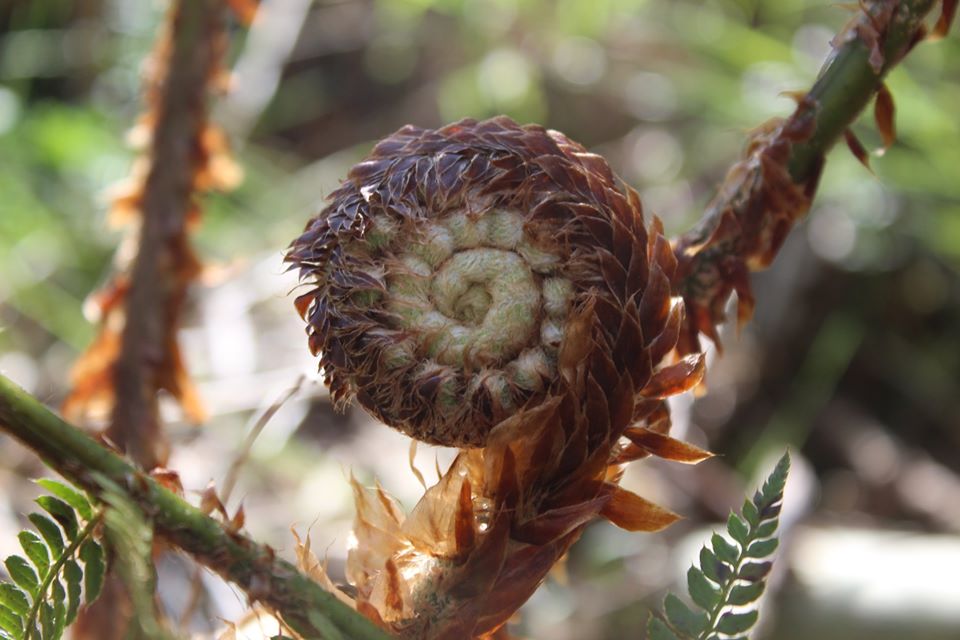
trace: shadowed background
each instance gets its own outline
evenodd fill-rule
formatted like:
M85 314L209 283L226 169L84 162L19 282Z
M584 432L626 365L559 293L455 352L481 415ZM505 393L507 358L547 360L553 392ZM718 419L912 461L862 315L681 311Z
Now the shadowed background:
M289 525L312 526L315 548L327 551L334 579L340 578L353 508L346 474L381 482L409 508L422 491L407 463L408 440L357 412L333 413L289 296L297 282L281 263L282 250L347 171L378 139L406 123L434 127L465 116L507 115L561 130L606 158L674 235L693 225L750 129L794 106L781 92L809 87L847 13L822 0L718 0L710 2L651 0L267 0L252 30L236 29L230 46L235 86L215 106L214 117L228 132L246 176L239 190L206 200L204 222L194 239L208 267L195 291L181 339L211 418L203 427L184 424L171 404L172 463L191 491L222 480L252 422L293 385L300 390L267 424L242 472L229 510L243 498L250 532L292 556ZM796 229L772 269L756 277L757 316L740 335L727 330L723 356L712 360L706 397L675 403L675 434L723 455L692 469L653 461L634 465L624 483L687 517L660 535L628 534L603 523L591 527L560 572L525 607L515 630L532 638L593 639L641 637L648 610L681 579L701 543L789 444L795 456L784 515L784 545L763 610L762 638L956 638L960 633L960 499L960 119L960 42L953 38L919 46L888 80L897 105L898 143L868 171L842 148L832 153L811 217ZM162 17L163 4L102 0L6 0L0 7L0 370L55 407L68 391L70 365L93 338L83 299L104 281L120 236L105 224L109 189L127 176L134 153L123 138L140 111L140 71ZM35 459L0 435L0 554L12 553L35 489L26 480L43 472ZM239 614L243 606L221 582L205 577L212 596L193 621L198 632ZM161 565L161 593L174 618L185 604L185 563L169 557ZM452 452L421 446L415 462L429 480ZM881 146L869 117L855 128L869 149Z

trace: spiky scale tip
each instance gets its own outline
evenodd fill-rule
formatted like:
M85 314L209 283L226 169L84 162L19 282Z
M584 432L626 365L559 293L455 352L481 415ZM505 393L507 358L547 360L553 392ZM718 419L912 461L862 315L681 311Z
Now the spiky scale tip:
M491 429L505 418L554 394L560 381L558 361L570 314L596 295L610 338L616 338L626 304L651 306L643 295L649 270L646 257L631 265L632 246L646 247L648 239L637 197L623 191L606 163L560 133L532 125L523 127L503 117L481 122L464 120L435 131L407 126L380 142L367 159L353 168L328 205L291 245L287 258L314 287L297 301L307 320L312 350L320 353L325 378L339 407L355 397L366 409L386 423L422 441L454 446L483 446ZM663 330L671 304L666 291L658 291L657 311L643 320L643 337L617 358L643 386L651 372L635 370L645 346ZM658 271L674 269L668 258Z

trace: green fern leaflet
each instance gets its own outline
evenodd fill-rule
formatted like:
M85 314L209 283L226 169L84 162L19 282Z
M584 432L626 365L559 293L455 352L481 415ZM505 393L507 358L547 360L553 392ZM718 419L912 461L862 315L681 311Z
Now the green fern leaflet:
M789 453L785 453L763 485L750 500L745 501L740 515L731 512L727 524L727 533L732 541L714 532L709 544L700 549L699 567L692 566L687 573L688 590L691 600L701 610L695 611L674 595L669 593L664 600L664 611L651 617L648 626L648 640L719 640L724 637L744 640L758 618L758 610L748 607L762 595L773 562L768 559L778 547L777 531L784 489L790 465Z
M102 586L105 569L104 549L93 539L93 533L102 518L82 493L68 486L52 480L39 480L38 484L51 493L35 500L45 513L33 513L27 516L37 531L23 530L18 536L24 555L9 556L4 563L11 582L0 582L0 640L54 640L61 637L65 628L75 619L81 603L81 592L85 603L89 603L96 599Z

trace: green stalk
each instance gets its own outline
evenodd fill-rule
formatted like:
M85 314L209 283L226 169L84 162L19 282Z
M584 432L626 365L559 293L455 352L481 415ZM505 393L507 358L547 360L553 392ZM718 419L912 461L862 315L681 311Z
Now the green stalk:
M280 614L288 625L306 638L324 638L322 628L332 626L344 636L353 640L385 640L390 637L370 621L303 574L292 564L276 557L273 550L238 533L227 531L223 526L75 427L61 419L4 376L0 375L0 428L33 450L58 473L97 496L104 490L95 477L101 473L122 488L126 496L152 519L159 535L190 554L199 562L241 587L253 600L260 601Z
M680 265L672 283L673 293L684 298L694 331L716 337L715 327L725 321L725 308L734 289L740 294L739 321L744 322L753 311L747 272L764 268L779 250L785 234L805 211L815 191L825 156L877 94L888 71L903 59L923 32L923 22L927 14L944 0L863 0L858 13L840 36L838 46L808 93L802 96L795 112L776 126L754 137L747 155L736 164L697 224L673 242Z
M858 35L840 47L832 61L828 63L807 95L816 104L815 131L809 140L794 145L788 165L789 172L797 183L804 183L818 167L821 159L857 118L879 89L887 72L907 54L907 48L926 15L938 4L938 0L887 0L868 3L865 10L874 15L891 7L895 14L882 46L883 64L878 72L870 63L870 46Z

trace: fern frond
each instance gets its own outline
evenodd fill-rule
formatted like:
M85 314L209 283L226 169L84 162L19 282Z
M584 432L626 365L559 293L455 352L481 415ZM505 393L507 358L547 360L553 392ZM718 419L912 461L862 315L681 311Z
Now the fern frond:
M701 548L698 567L692 565L687 574L688 591L693 602L701 611L696 611L672 594L666 596L662 612L651 617L647 628L649 640L717 640L728 637L743 640L759 618L756 608L745 609L761 596L765 588L765 581L773 562L767 559L778 547L777 531L784 489L790 465L789 453L785 453L763 485L752 498L745 501L740 515L731 512L727 522L727 533L732 541L717 533L713 534L709 544Z
M81 594L84 602L91 603L99 594L105 570L104 552L92 535L103 517L82 493L64 484L51 480L41 480L37 483L52 494L39 497L36 501L45 513L33 513L27 516L37 531L24 530L17 535L25 556L12 555L3 562L12 582L0 584L0 640L55 640L61 637L65 628L75 619L81 603Z

